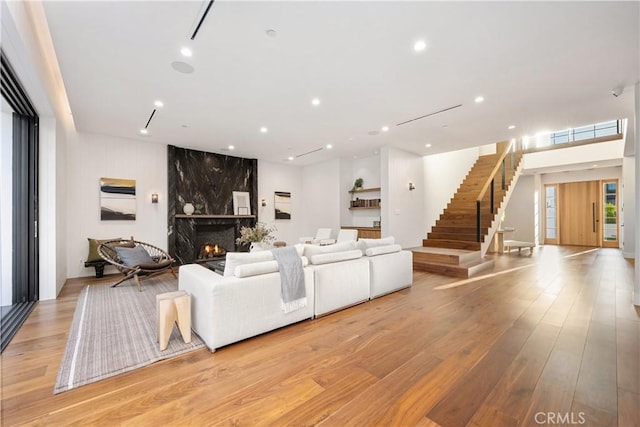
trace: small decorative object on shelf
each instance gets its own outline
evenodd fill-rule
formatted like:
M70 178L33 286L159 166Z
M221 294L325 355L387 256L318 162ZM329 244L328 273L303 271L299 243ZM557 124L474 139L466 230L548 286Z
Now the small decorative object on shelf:
M249 227L243 226L240 231L240 237L236 239L236 243L242 245L251 244L251 251L264 249L265 244L267 245L276 239L272 234L277 228L270 226L258 221L254 227ZM254 245L255 243L259 243L259 245Z
M362 188L363 186L363 179L361 178L357 178L354 183L353 187L351 191L355 191Z
M186 203L183 208L183 212L187 215L191 215L194 213L195 209L195 207L190 203Z
M351 201L350 204L350 208L376 208L380 207L380 205L381 199L365 199L355 198L357 199Z

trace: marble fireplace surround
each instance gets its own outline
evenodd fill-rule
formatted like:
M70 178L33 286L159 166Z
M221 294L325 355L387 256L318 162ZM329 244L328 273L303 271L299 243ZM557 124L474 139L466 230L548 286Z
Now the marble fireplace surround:
M244 251L249 247L238 247L234 240L239 237L241 227L255 225L258 202L257 192L258 184L257 160L223 155L168 145L168 252L181 264L193 263L196 259L203 239L223 238L222 246L228 251ZM233 215L233 191L249 192L251 215ZM183 214L183 207L187 202L201 207L200 212L189 215ZM208 243L221 243L208 241Z

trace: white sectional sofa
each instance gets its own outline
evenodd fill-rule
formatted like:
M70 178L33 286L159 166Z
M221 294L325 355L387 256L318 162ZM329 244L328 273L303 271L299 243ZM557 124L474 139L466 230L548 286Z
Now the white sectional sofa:
M362 251L356 247L356 241L323 246L307 245L304 250L304 256L310 260L310 267L314 273L315 303L314 316L321 316L368 300L370 288L369 263L362 255Z
M238 274L223 276L198 264L182 265L179 270L179 289L187 291L192 296L191 309L193 330L200 336L211 351L223 346L306 319L312 318L314 314L314 290L313 271L308 267L304 267L305 285L308 306L285 314L281 306L281 284L279 271L253 275L245 275L240 266ZM255 263L264 265L264 261L259 261Z
M302 256L307 306L285 314L281 306L281 282L277 264L270 251L247 253L228 253L223 276L203 266L195 264L181 266L179 272L179 289L187 291L192 297L191 310L193 330L200 336L211 351L223 346L306 319L327 314L412 285L412 254L393 244L392 238L382 239L366 239L362 241L342 243L327 246L297 245L298 254Z
M400 245L394 244L393 237L379 239L360 239L357 244L363 252L369 264L370 274L370 300L396 291L411 286L413 281L413 261L412 252L401 249Z

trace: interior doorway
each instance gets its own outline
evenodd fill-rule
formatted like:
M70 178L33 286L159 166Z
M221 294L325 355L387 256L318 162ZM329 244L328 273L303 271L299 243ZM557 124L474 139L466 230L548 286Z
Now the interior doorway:
M590 246L601 246L600 229L600 204L599 191L600 185L599 181L584 181L582 182L572 182L559 184L559 202L560 244L565 245Z
M551 244L602 247L619 247L619 184L618 179L599 180L550 184L545 184L544 231L544 244Z

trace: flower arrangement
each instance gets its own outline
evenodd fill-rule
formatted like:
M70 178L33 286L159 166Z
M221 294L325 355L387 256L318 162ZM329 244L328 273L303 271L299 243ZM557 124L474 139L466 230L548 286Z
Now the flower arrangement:
M249 227L243 226L240 231L240 237L236 239L236 243L241 244L248 244L256 242L265 243L269 243L276 239L272 234L277 229L262 222L257 222L254 227Z

